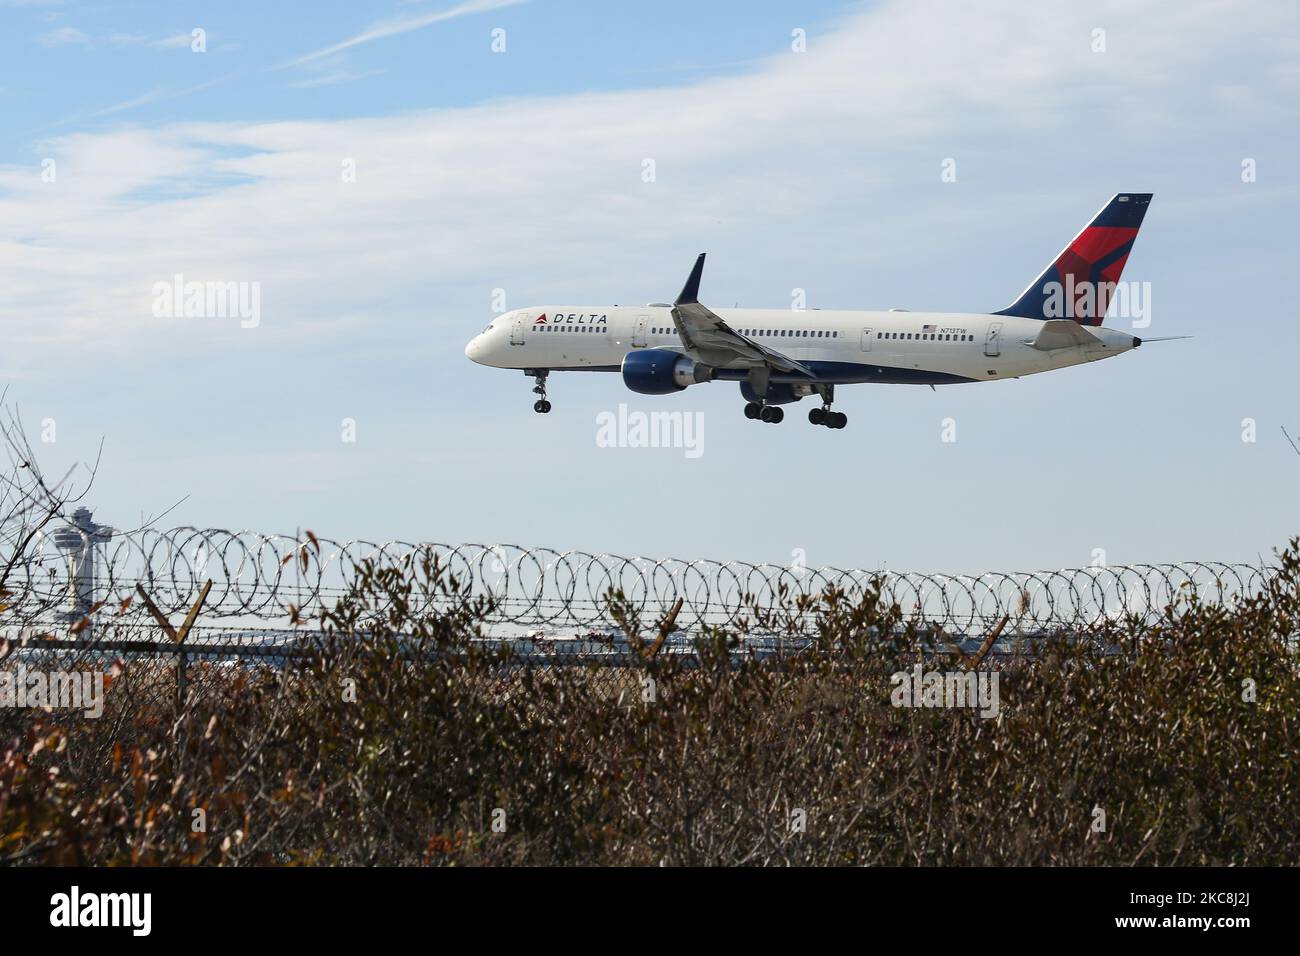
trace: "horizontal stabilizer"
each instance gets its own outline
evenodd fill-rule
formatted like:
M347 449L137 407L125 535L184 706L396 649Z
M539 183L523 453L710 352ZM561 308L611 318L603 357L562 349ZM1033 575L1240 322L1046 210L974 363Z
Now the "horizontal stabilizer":
M1030 343L1031 347L1043 351L1079 346L1101 344L1100 340L1083 326L1072 320L1066 319L1045 320L1034 340Z

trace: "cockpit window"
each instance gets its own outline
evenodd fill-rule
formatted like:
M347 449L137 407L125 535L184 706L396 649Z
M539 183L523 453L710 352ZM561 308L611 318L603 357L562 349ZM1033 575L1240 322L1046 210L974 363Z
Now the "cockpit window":
M493 330L493 326L494 325L490 324L482 331L485 333L489 332Z

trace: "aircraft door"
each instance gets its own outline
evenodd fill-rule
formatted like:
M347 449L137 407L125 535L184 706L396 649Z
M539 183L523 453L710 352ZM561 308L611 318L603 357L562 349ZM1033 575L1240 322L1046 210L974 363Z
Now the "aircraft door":
M632 339L632 347L637 348L643 348L647 346L647 329L649 318L648 314L636 315Z
M524 345L524 321L522 317L515 318L512 328L510 343L512 345Z
M985 356L992 357L996 357L1000 355L1000 331L1002 326L1002 322L995 322L990 324L987 331L984 352Z
M861 335L861 351L868 352L872 350L871 342L873 335L873 329L863 329Z

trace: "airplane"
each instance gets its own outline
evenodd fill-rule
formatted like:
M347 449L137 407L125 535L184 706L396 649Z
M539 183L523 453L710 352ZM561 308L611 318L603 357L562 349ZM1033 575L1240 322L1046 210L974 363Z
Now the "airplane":
M864 383L937 385L995 381L1055 370L1112 357L1142 346L1143 339L1102 325L1125 265L1152 197L1151 193L1121 193L1114 195L1009 307L991 313L762 309L741 308L712 310L698 300L705 255L701 253L674 303L651 303L644 307L553 305L517 309L497 317L465 347L467 358L486 366L523 371L534 379L535 412L549 413L546 379L554 371L620 372L627 388L642 395L667 395L710 381L738 381L747 419L780 424L784 406L815 395L822 401L807 414L811 424L844 429L848 416L832 409L836 386Z

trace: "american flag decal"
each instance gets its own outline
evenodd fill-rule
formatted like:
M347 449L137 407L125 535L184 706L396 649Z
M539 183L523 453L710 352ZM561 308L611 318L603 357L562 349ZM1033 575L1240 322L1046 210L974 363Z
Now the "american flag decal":
M922 333L928 333L937 331L938 326L933 324L926 324L922 326Z

